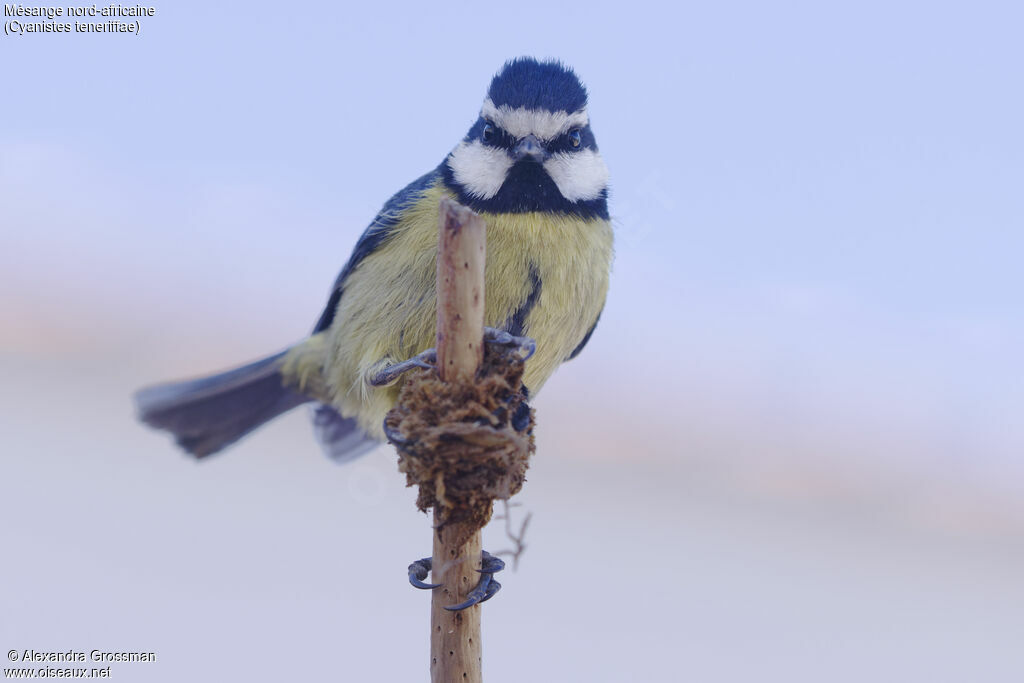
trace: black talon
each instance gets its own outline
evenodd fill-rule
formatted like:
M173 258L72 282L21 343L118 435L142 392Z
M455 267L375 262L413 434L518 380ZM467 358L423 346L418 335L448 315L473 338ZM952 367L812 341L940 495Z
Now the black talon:
M439 587L443 584L433 584L425 583L424 581L432 567L432 558L423 558L409 565L408 569L409 583L417 588L431 590Z
M449 611L459 611L491 599L501 588L501 584L493 578L493 574L505 568L505 562L499 558L483 550L482 555L481 568L477 571L481 573L481 577L476 586L468 593L465 601L457 605L443 607ZM429 584L424 581L432 568L432 558L427 557L416 561L408 566L408 576L410 584L419 589L433 590L444 584Z
M481 573L481 578L475 587L467 594L467 598L464 602L457 605L443 607L449 611L458 611L486 601L495 595L501 589L501 584L493 579L493 573L503 570L506 566L503 560L483 550L481 568L477 571Z
M504 561L486 551L482 551L482 565L480 569L476 570L481 573L486 573L491 574L504 570L506 565Z
M484 573L477 584L467 595L467 599L462 603L452 606L444 606L444 609L450 611L459 611L465 609L483 601L486 597L488 589L492 582L492 575L489 573Z
M480 600L480 604L487 601L495 595L502 587L500 583L496 580L492 578L486 592L485 596Z
M383 425L383 431L389 443L399 446L407 445L411 441L400 434L398 430L388 425L386 419Z

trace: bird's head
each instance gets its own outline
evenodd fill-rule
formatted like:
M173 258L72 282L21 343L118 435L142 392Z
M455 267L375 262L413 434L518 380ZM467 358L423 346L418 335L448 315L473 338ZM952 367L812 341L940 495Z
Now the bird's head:
M477 210L498 213L517 213L541 211L571 214L586 218L607 218L607 169L599 152L588 119L586 89L572 70L556 61L539 62L532 58L519 58L506 63L492 81L478 118L464 139L448 156L442 168L446 184L459 195L459 200Z

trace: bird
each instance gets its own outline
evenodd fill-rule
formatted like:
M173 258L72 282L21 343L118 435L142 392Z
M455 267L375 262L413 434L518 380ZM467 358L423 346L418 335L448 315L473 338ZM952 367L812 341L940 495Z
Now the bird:
M507 61L492 78L481 107L468 132L440 164L392 195L362 234L334 282L323 310L309 337L284 350L241 367L204 377L146 387L134 394L138 416L146 425L172 433L178 445L197 458L205 458L231 445L271 419L307 403L312 406L314 432L325 453L337 463L349 462L387 440L383 419L396 402L406 369L431 364L436 326L436 273L438 205L446 197L477 211L486 224L485 340L523 348L525 394L533 399L560 364L576 357L591 339L606 301L614 250L613 230L608 211L609 175L590 124L587 89L573 69L559 61L520 57Z

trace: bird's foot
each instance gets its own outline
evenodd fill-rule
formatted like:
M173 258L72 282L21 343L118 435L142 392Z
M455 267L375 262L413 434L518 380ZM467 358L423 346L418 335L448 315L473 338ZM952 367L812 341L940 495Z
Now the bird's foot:
M522 361L528 360L536 352L536 341L529 337L513 335L507 331L489 327L484 327L484 342L517 347L517 354Z
M368 372L366 382L373 387L381 387L391 385L404 373L415 368L435 369L437 361L437 352L435 348L430 348L405 361L394 363L381 362ZM536 342L532 338L513 335L506 331L494 328L484 327L484 342L516 347L516 352L522 362L528 359L536 352Z
M451 611L459 611L488 600L500 590L501 584L493 578L493 574L505 568L505 563L499 558L483 550L482 557L482 565L478 572L482 575L476 586L468 593L465 601L453 606L445 606L444 609ZM428 573L432 568L432 558L423 558L409 565L408 574L410 584L419 589L433 590L444 585L424 583Z
M432 558L428 557L416 561L409 565L408 570L409 583L416 588L431 590L439 587L443 584L430 584L423 582L432 568Z
M436 349L430 348L405 361L391 364L385 364L379 369L371 370L366 380L369 385L375 387L383 387L394 383L404 373L414 368L435 369L437 360L437 354Z

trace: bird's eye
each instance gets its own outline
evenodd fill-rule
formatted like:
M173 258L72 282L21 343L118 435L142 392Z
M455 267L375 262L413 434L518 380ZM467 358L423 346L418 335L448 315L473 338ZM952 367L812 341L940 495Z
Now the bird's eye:
M490 142L494 137L494 125L488 122L485 125L482 132L482 140L485 142Z
M579 129L572 129L568 134L569 139L571 144L574 148L578 148L581 144L581 134Z

